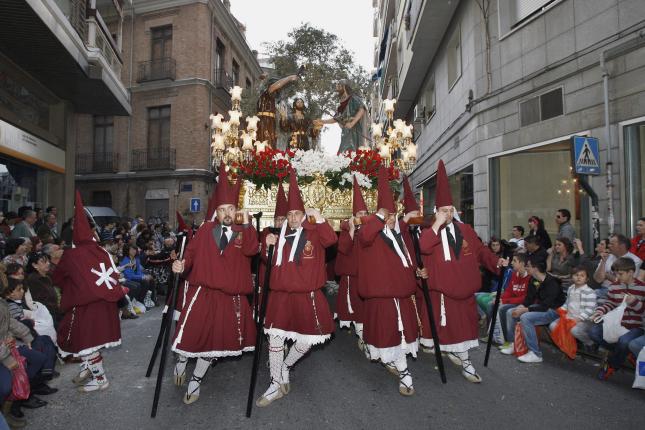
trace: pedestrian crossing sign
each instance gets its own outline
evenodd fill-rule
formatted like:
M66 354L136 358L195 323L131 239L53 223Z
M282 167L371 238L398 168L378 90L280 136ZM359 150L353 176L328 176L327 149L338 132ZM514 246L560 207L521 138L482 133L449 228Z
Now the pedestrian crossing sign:
M193 213L200 212L201 208L201 199L199 198L191 198L190 209L191 212Z
M599 148L599 143L598 138L582 136L573 136L573 145L575 172L576 174L595 175L600 175L601 171L600 167Z

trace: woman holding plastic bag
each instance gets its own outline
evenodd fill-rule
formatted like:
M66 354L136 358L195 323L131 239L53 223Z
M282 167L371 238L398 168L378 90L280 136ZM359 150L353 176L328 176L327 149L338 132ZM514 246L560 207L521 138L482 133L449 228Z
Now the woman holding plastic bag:
M597 376L601 380L607 380L623 363L629 352L629 345L631 341L643 336L642 317L645 310L645 284L634 277L635 271L635 263L630 258L619 258L612 264L612 270L617 276L618 284L611 285L607 295L608 301L597 308L591 316L591 320L597 324L591 328L590 335L592 340L612 351L602 366Z

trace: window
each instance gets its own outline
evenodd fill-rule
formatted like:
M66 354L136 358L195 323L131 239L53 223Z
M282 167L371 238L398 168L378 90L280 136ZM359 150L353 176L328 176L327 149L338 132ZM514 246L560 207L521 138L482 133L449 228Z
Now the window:
M93 206L106 207L112 207L112 197L110 191L92 191L92 197L91 201Z
M240 67L238 63L234 60L232 62L232 76L234 85L238 85L240 82Z
M252 87L252 84L250 79L248 78L246 78L245 83L246 88L249 89Z
M160 154L165 151L167 153L170 147L170 120L171 106L164 106L160 107L148 108L148 140L147 144L149 154Z
M645 212L645 122L641 122L624 127L623 131L625 154L625 162L626 170L625 179L627 202L627 227L632 235L636 233L633 230L636 223L640 217L644 216Z
M563 92L562 88L558 88L520 103L520 126L522 127L559 116L563 114Z
M460 217L463 222L472 225L474 224L474 190L473 167L474 166L470 165L448 177L449 185L455 206L460 213ZM423 185L424 201L424 213L432 213L435 207L436 189L436 175Z
M435 98L435 81L433 75L428 81L425 88L423 96L424 110L424 120L427 120L433 116L435 112Z
M100 154L110 154L113 152L114 124L112 116L98 116L94 116L94 136L93 149L96 156Z
M448 84L450 90L452 88L461 75L462 70L461 57L461 50L460 27L459 24L455 29L448 43L447 50L448 74Z
M215 55L215 61L214 68L218 71L223 71L225 67L224 65L225 63L225 48L222 42L221 42L218 38L216 42Z
M498 0L499 20L500 35L502 37L516 28L520 27L563 0Z
M151 29L151 44L152 48L151 59L153 62L172 57L172 26L155 27Z
M514 13L514 25L518 24L530 17L534 15L538 14L544 10L549 4L554 2L556 0L513 0L512 4Z

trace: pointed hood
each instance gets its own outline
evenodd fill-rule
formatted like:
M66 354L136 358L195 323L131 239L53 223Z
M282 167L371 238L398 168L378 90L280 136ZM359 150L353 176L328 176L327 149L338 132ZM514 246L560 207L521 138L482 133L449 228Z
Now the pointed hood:
M73 231L73 242L75 246L85 243L95 243L93 239L94 237L89 224L84 208L80 193L77 189L75 197L75 209Z
M368 211L367 207L366 205L356 178L356 176L353 176L353 201L352 212L355 216L355 214L360 211Z
M181 215L178 211L176 211L177 227L178 231L180 232L184 232L188 230L188 226L186 225L185 221Z
M238 203L238 198L240 189L238 184L230 184L226 172L225 165L221 162L219 170L218 183L214 195L214 205L213 210L222 205L229 204L233 205L237 207Z
M396 212L396 207L391 189L390 189L388 177L387 168L382 165L379 169L378 178L378 190L377 209L384 208L388 210L393 213Z
M453 202L450 189L448 178L446 171L445 166L442 160L439 160L436 177L436 191L435 204L436 208L447 206L453 206Z
M287 207L288 211L296 210L305 211L304 205L297 181L297 176L295 170L291 169L290 174L289 182L288 203Z
M403 202L405 213L409 213L410 212L419 210L419 205L415 197L410 185L407 175L403 180Z
M278 187L276 198L276 204L275 209L274 218L280 216L286 217L288 210L288 205L287 198L284 191L283 186L281 181Z

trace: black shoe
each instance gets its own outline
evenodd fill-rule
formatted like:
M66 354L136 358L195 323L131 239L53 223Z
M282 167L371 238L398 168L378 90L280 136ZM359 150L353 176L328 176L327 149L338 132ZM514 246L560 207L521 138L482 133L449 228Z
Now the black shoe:
M11 406L10 411L10 415L17 419L24 419L24 414L21 410L21 407L23 402L19 401L14 401Z
M60 376L60 374L58 371L52 370L50 371L43 371L41 372L45 381L50 381Z
M57 390L59 389L50 387L46 384L44 383L32 388L31 392L34 394L39 395L50 395L55 393L59 391Z
M21 402L20 406L29 409L36 409L44 406L47 405L47 402L33 395L31 395L28 399L22 402Z

